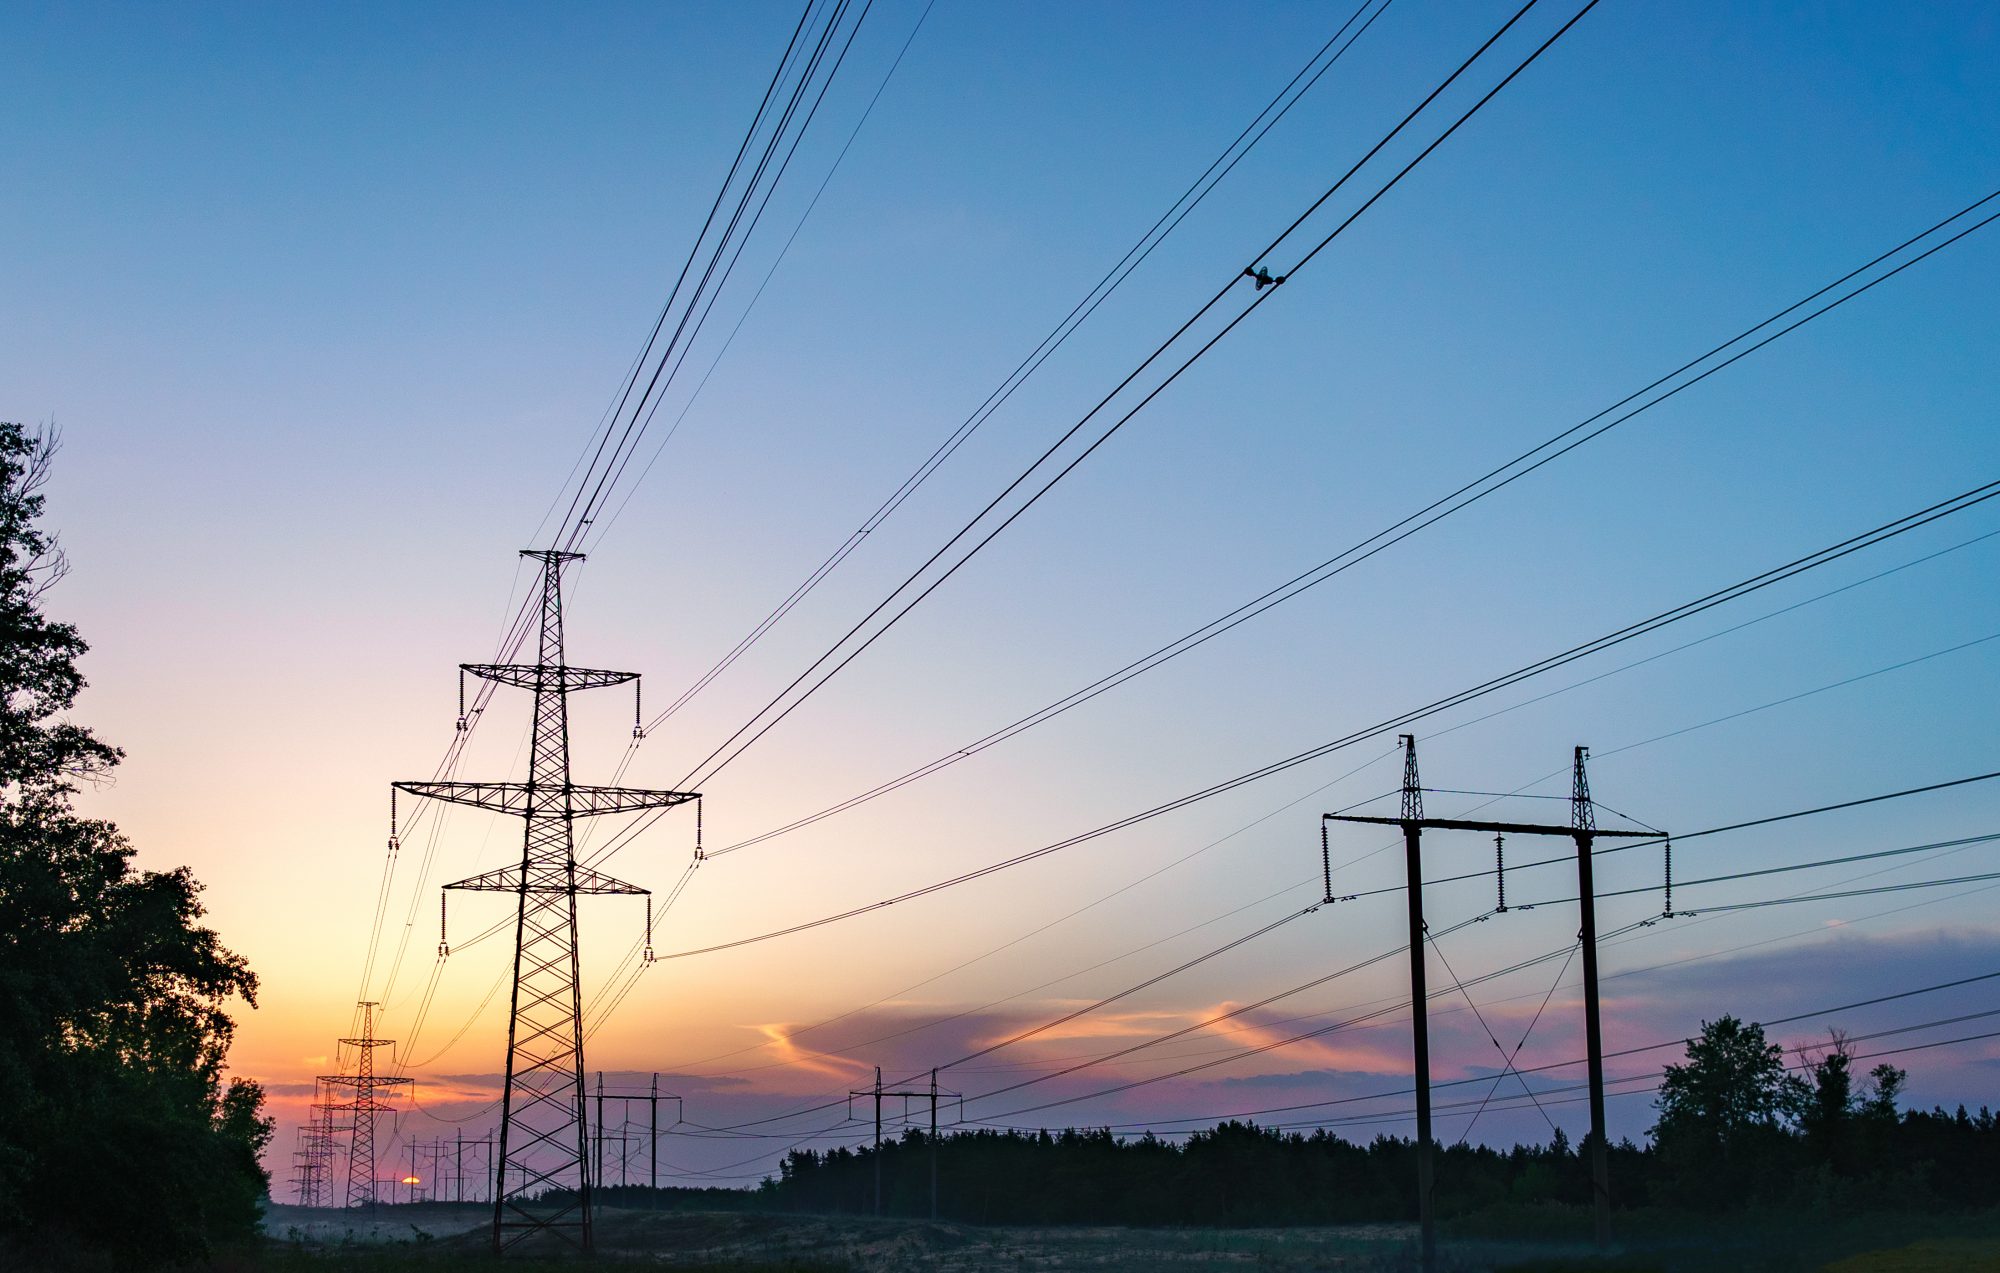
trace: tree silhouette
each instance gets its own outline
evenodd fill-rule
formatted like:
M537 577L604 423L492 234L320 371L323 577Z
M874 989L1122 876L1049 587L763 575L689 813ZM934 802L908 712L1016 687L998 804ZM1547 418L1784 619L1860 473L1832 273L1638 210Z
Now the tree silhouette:
M271 1135L255 1083L222 1080L233 1024L224 1006L234 995L254 1004L255 976L200 920L199 885L186 870L135 871L130 846L110 822L78 816L72 804L80 785L104 780L122 754L65 716L85 684L76 662L88 647L74 626L48 618L41 602L67 569L60 547L37 525L56 438L0 423L0 1091L0 1266L50 1267L59 1252L97 1251L117 1264L155 1267L203 1255L213 1241L252 1234L267 1181L256 1156Z

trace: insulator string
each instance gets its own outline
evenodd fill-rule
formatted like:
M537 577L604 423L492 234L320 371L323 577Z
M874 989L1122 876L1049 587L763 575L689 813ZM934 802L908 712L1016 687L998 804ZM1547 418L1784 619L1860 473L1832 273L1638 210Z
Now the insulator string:
M1672 848L1670 839L1663 841L1664 878L1663 917L1671 917L1673 912L1672 903Z
M1505 899L1504 874L1504 836L1496 832L1495 839L1496 867L1495 873L1498 893L1496 911L1504 914L1508 909Z
M1323 884L1323 901L1330 904L1334 899L1331 891L1330 852L1327 822L1323 817L1321 825Z

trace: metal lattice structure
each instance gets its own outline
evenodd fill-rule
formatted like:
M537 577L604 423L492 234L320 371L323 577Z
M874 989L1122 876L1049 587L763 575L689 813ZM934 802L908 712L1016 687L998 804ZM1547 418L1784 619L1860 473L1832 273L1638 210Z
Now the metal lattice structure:
M493 1247L497 1254L537 1234L554 1234L586 1252L592 1249L592 1178L586 1114L576 899L579 894L645 894L649 891L577 864L573 823L583 817L666 808L696 799L694 793L581 785L571 782L567 695L636 681L638 673L569 667L565 659L561 581L563 569L582 554L528 549L521 554L541 563L539 657L534 664L462 664L462 673L534 693L534 714L528 782L399 782L394 787L410 794L522 817L525 824L520 863L444 886L448 889L512 893L517 899L515 954L502 1109L495 1166Z
M295 1165L294 1180L298 1204L307 1207L331 1206L332 1168L336 1152L335 1136L346 1129L336 1125L334 1104L321 1099L319 1084L325 1080L316 1080L314 1098L308 1109L308 1121L299 1128L299 1147L293 1155Z
M394 1108L384 1095L393 1095L394 1088L412 1083L410 1078L377 1074L375 1059L376 1049L393 1046L393 1041L373 1036L373 1002L361 1002L363 1026L360 1036L340 1039L338 1043L355 1049L355 1073L320 1076L320 1081L332 1086L353 1089L353 1100L325 1104L330 1129L333 1114L343 1112L349 1115L350 1148L344 1206L373 1206L377 1200L375 1139L376 1115Z

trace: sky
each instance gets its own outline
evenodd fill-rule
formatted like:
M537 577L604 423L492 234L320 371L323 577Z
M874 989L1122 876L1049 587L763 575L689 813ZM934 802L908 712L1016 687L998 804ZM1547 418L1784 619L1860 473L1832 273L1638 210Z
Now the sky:
M457 662L488 659L529 579L521 563L639 351L798 16L790 5L15 6L0 14L12 94L0 121L0 415L63 432L48 514L75 566L49 604L92 642L77 717L128 752L117 779L84 801L128 833L145 868L192 867L216 928L261 976L231 1062L271 1091L279 1195L305 1101L366 997L418 1093L393 1126L396 1147L484 1131L504 1045L505 936L465 945L506 903L455 894L452 955L436 957L438 885L506 863L517 824L465 811L419 823L384 886L389 782L430 776L454 736ZM2000 188L2000 17L1977 5L1603 3L925 602L702 789L707 846L733 845L965 746L1398 521ZM567 584L572 661L644 672L648 705L671 702L789 593L992 391L1349 16L1349 5L876 3L642 453ZM2000 477L1998 227L1980 230L1487 499L1081 708L864 807L705 863L654 927L663 957L843 911L1083 832L1360 730ZM1396 789L1395 728L1263 780L959 887L792 936L647 965L589 1040L589 1068L676 1092L689 1125L757 1124L758 1137L676 1131L660 1152L676 1183L752 1184L791 1145L857 1144L869 1129L814 1107L872 1079L920 1073L1132 985L1320 900L1319 815ZM2000 502L1981 505L1414 726L1433 814L1561 818L1571 748L1587 743L1605 822L1687 832L2000 770L1990 709L2000 685ZM572 718L577 779L670 787L932 553L1323 192L1511 13L1513 5L1396 0L1105 304L823 586L630 756L629 699L579 700ZM1146 990L942 1075L985 1124L1185 1128L1224 1114L1368 1097L1259 1119L1409 1135L1407 985L1394 957L1208 1026L1208 1019L1397 948L1404 915L1394 892L1325 907ZM1655 919L1663 864L1652 845L1600 863L1607 1048L1676 1040L1723 1012L1766 1021L2000 970L1989 881ZM1509 901L1560 903L1494 915L1491 879L1431 886L1432 988L1554 955L1432 1002L1435 1078L1495 1080L1495 1042L1530 1067L1582 1056L1572 874L1559 865L1508 873ZM1989 834L2000 784L1974 784L1677 846L1678 881ZM2000 871L1991 845L1676 889L1693 909ZM1315 242L1574 12L1540 7L1304 229ZM1584 1127L1577 1066L1529 1076L1549 1097L1440 1118L1440 1134L1505 1144ZM1788 1047L1987 1011L1987 982L1774 1026ZM1900 1052L1916 1104L1991 1101L2000 1040ZM585 996L606 1003L645 922L636 898L585 904ZM606 864L664 897L691 859L693 819L671 815ZM461 777L520 778L528 705L499 697L468 745ZM1404 869L1378 827L1333 831L1336 894L1392 888ZM1438 834L1425 846L1432 875L1484 869L1491 844ZM1864 1052L1982 1033L1989 1019L1882 1036ZM1233 1053L1386 1006L1386 1017L1252 1055ZM1614 1136L1651 1125L1644 1092L1611 1100ZM1069 1075L1052 1071L1187 1027L1189 1033ZM1672 1049L1612 1066L1641 1081ZM1511 841L1511 862L1561 854Z

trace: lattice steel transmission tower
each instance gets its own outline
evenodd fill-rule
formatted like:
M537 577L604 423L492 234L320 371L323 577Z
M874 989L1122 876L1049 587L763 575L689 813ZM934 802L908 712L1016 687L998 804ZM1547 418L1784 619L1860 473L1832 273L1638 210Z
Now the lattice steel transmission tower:
M313 1100L308 1109L309 1119L299 1130L299 1148L294 1152L295 1170L294 1181L298 1196L298 1204L307 1207L322 1207L331 1203L331 1170L335 1155L335 1137L343 1128L337 1127L334 1118L335 1106L322 1098L320 1088L322 1080L316 1080Z
M553 550L523 550L541 564L539 658L534 664L461 664L461 673L533 692L535 699L528 782L412 781L393 784L407 793L519 816L526 823L520 863L444 886L449 889L511 893L517 897L515 957L498 1151L495 1157L493 1248L497 1254L537 1233L554 1233L587 1252L592 1249L591 1165L588 1153L576 900L579 894L648 894L647 890L594 871L575 860L574 822L577 818L671 807L697 798L695 793L583 785L571 781L567 705L568 694L637 681L638 673L570 667L565 660L561 590L562 569L583 555Z
M411 1078L378 1075L373 1054L379 1048L393 1046L393 1040L379 1039L373 1036L373 1001L362 1001L363 1025L361 1036L339 1039L339 1043L356 1049L355 1073L320 1076L321 1081L332 1086L351 1088L355 1092L353 1101L326 1103L329 1120L333 1112L347 1112L350 1116L350 1152L345 1204L348 1208L376 1203L375 1152L374 1136L376 1115L393 1107L378 1094L412 1082Z

